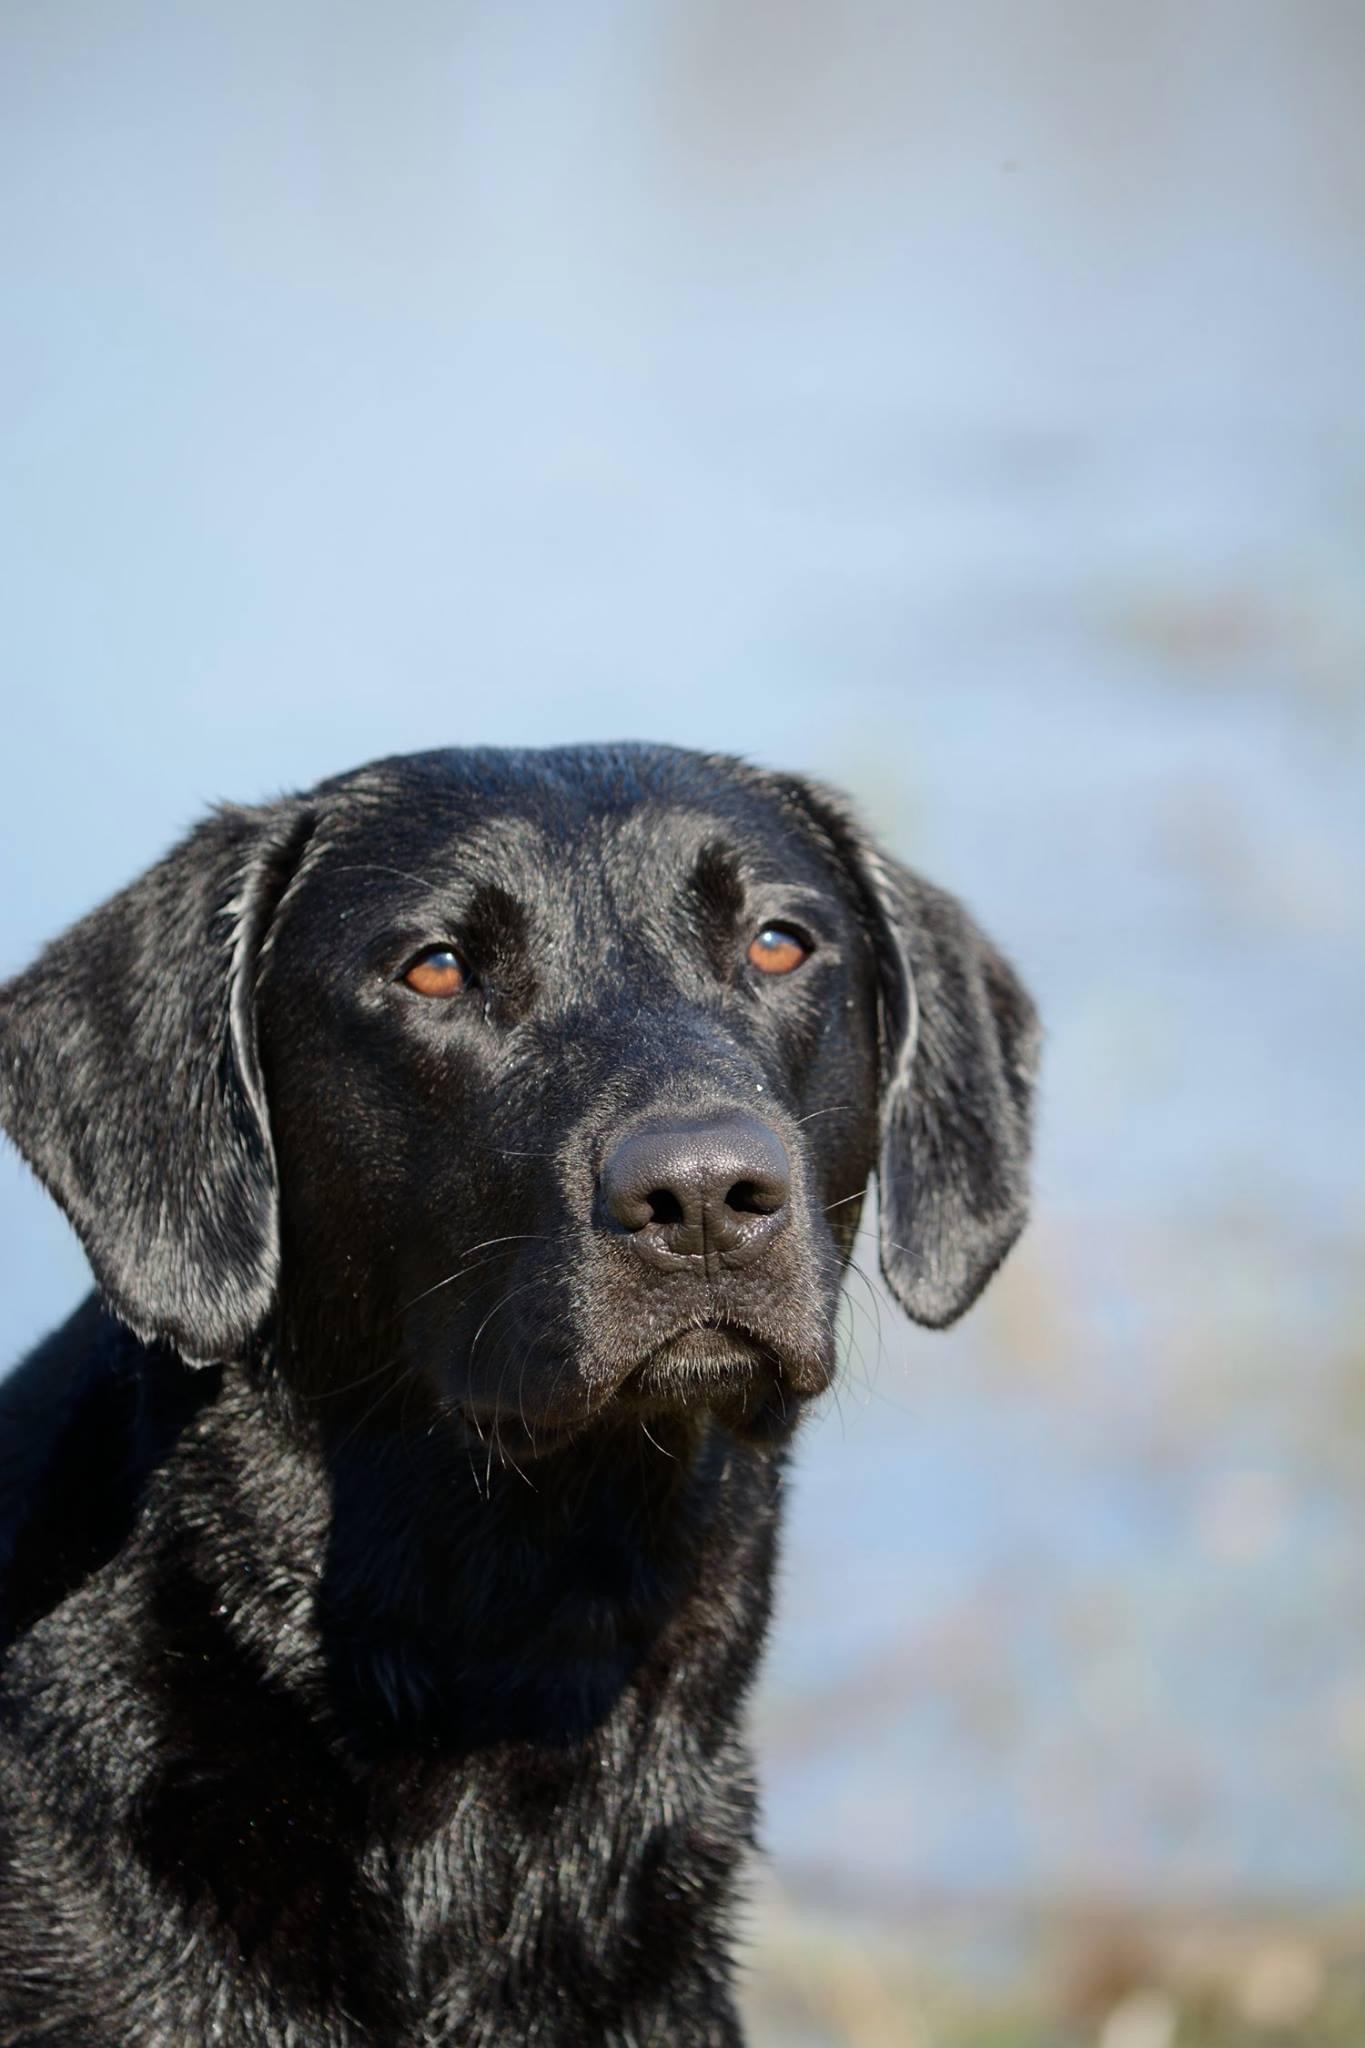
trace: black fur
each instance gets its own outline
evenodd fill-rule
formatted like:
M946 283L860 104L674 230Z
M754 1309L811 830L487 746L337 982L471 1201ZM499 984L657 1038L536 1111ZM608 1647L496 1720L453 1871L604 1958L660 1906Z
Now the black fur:
M885 1277L912 1317L939 1326L968 1306L1021 1227L1036 1030L1028 997L955 903L879 855L829 793L716 757L624 746L536 753L440 753L381 763L264 810L224 810L0 992L0 1119L83 1238L100 1290L0 1392L0 2017L3 2048L295 2044L727 2044L740 2039L731 1994L730 1913L755 1814L742 1714L766 1627L786 1445L801 1408L829 1384L836 1302L869 1171L880 1174ZM775 1132L791 1163L789 1203L755 1258L641 1256L601 1203L602 1159L631 1130L678 1129L721 1116ZM404 972L435 944L458 945L473 979L450 1000L414 994ZM813 950L796 973L764 977L745 958L756 930L792 925Z

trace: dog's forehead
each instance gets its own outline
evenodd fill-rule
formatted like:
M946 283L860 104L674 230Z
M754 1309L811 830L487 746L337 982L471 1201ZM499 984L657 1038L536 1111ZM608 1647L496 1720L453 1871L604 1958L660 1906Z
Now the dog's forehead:
M688 772L671 776L650 759L651 774L622 775L618 757L571 759L575 773L565 773L557 756L496 756L497 772L489 772L485 757L453 755L434 770L424 758L356 791L342 790L331 873L370 877L365 895L380 894L374 879L387 875L400 895L416 887L439 893L494 885L525 901L556 899L580 914L594 907L624 915L653 901L661 888L688 884L706 860L724 856L741 882L820 879L824 862L800 819L757 777L742 781L694 757L681 756Z

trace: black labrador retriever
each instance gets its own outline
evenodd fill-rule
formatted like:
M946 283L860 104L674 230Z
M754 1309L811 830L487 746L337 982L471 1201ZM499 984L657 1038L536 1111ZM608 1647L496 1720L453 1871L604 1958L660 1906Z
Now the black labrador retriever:
M729 1912L756 1811L742 1715L767 1625L785 1455L794 1423L832 1377L837 1301L869 1173L878 1172L884 1276L914 1319L941 1327L969 1305L1022 1227L1036 1020L1017 978L953 900L880 855L827 791L724 758L629 745L537 752L447 751L381 762L261 809L224 809L0 991L0 1118L83 1239L100 1290L5 1384L0 1422L0 2043L76 2047L735 2044Z

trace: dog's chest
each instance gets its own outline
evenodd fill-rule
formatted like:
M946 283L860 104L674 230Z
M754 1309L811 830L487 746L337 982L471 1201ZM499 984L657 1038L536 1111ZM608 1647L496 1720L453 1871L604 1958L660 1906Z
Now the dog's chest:
M462 1755L375 1766L359 1780L293 1748L232 1758L231 1784L199 1766L169 1799L160 1820L178 1853L162 1857L144 1828L139 1845L163 1905L213 1933L190 1968L209 1975L189 1999L202 2012L242 1967L265 2012L286 2013L300 2040L404 2048L430 2042L645 2040L691 1989L707 2009L726 2002L719 1962L730 1876L752 1840L753 1798L746 1753L732 1725L702 1715L684 1689L648 1703L629 1692L591 1734L561 1748L509 1743ZM550 2013L561 2014L562 2031L546 2033Z
M715 1948L732 1870L751 1839L753 1798L744 1752L734 1741L707 1755L685 1727L667 1720L645 1732L624 1716L607 1724L572 1755L507 1754L471 1764L426 1788L426 1801L446 1804L444 1821L396 1853L383 1843L371 1851L366 1875L379 1888L389 1876L402 1955L399 1970L421 2039L513 2038L518 2012L544 2019L548 2003L577 2013L580 2028L649 2013L698 1970Z

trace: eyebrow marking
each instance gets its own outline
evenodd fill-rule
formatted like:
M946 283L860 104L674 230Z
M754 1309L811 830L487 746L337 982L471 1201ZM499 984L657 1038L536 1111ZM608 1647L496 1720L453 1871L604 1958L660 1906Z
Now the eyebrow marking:
M738 925L745 906L746 895L737 854L721 841L711 840L702 845L697 854L689 880L698 926L714 970L723 976L730 966Z
M744 907L745 895L738 858L732 849L717 841L709 841L700 848L695 861L691 880L702 911L712 923L733 928Z
M524 1011L534 999L538 985L530 920L525 903L513 892L494 880L477 883L459 924L477 967L481 967L514 1013Z

